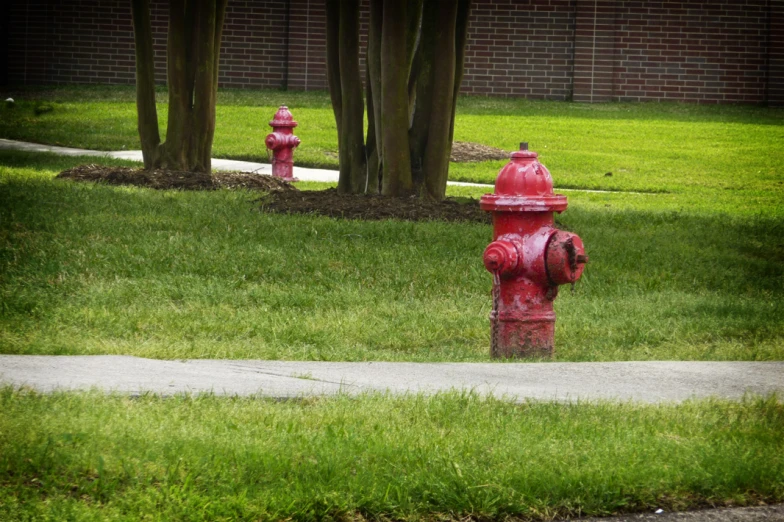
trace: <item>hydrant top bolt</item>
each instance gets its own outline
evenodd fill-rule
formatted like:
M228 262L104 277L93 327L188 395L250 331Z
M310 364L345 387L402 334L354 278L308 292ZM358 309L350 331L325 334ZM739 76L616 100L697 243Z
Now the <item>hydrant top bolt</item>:
M519 150L524 151L528 150L528 142L521 142L520 145Z

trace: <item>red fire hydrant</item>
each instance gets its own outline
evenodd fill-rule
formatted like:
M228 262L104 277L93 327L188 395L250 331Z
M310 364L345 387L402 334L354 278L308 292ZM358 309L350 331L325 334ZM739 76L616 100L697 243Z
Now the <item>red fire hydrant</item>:
M498 358L551 356L553 352L555 315L553 305L559 285L573 283L579 279L587 260L582 241L578 236L555 228L553 212L561 212L567 208L567 197L553 193L553 183L550 173L537 159L537 153L527 150L527 143L521 143L520 150L511 154L511 161L500 171L495 184L495 193L483 195L479 203L482 209L493 213L493 241L486 249L483 256L484 265L493 275L493 308L490 316L491 328L491 355Z
M293 120L292 115L287 106L281 106L275 115L273 120L268 123L273 128L273 132L267 135L265 142L267 149L273 150L272 171L272 175L283 179L287 181L296 181L293 175L293 151L300 143L300 139L293 135L293 128L299 124Z

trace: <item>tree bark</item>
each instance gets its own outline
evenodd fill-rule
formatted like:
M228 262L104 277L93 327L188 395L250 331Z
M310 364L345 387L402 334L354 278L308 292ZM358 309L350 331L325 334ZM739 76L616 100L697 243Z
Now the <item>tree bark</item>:
M167 42L167 83L169 94L169 108L166 141L160 144L157 114L155 103L154 65L148 0L132 0L136 49L137 87L137 109L145 168L163 168L199 172L210 172L211 150L214 134L220 44L227 0L170 0L169 23Z
M471 8L473 0L457 0L458 3L457 10L455 52L455 73L449 138L450 148L454 138L454 123L458 96L463 77L466 47L468 38L469 18Z
M193 20L193 4L184 0L170 0L168 36L167 41L167 82L169 105L166 139L160 150L160 166L174 170L188 170L192 122L192 91L189 87L187 74L190 60L188 54L190 39L188 22Z
M409 130L409 141L413 181L416 190L421 193L421 188L425 182L424 157L428 142L429 123L433 107L433 68L436 57L435 50L437 40L438 6L437 2L429 1L424 4L422 16L422 25L429 29L421 34L415 60L416 72L414 86L414 102L415 108L411 121L411 126Z
M455 31L457 12L457 2L436 2L436 16L434 53L432 62L431 91L431 105L428 126L427 146L423 160L423 169L426 174L423 196L427 199L439 201L445 197L451 147L450 133L452 129L452 117L455 70Z
M145 169L153 168L158 160L158 149L160 141L155 95L154 60L152 33L149 10L149 0L132 0L132 12L134 32L136 63L136 89L138 130L140 138Z
M368 132L364 151L366 174L364 184L343 172L355 172L359 139L355 131L361 128L361 111L348 110L349 100L359 99L359 93L352 88L359 83L355 59L358 45L356 19L358 0L327 0L328 70L330 89L339 137L341 175L339 189L342 193L380 190L381 194L397 196L419 193L420 197L438 200L445 198L457 95L462 78L470 0L371 0L367 52L366 100L368 113ZM351 11L351 19L347 22L344 7Z
M340 0L326 0L326 27L327 75L332 107L336 123L339 142L342 134L342 90L341 86L339 50L340 46Z
M384 126L382 140L383 159L382 194L393 196L409 195L413 192L408 135L409 114L408 107L408 93L409 61L407 55L406 14L407 2L396 0L385 0L383 6L382 32L381 37L381 108Z
M366 56L366 69L367 73L366 94L368 113L368 124L373 126L373 133L369 129L366 149L368 153L368 189L373 188L373 192L378 192L382 183L384 157L382 140L383 136L383 119L381 109L382 92L381 87L381 42L383 11L383 0L370 0L370 15Z
M365 149L367 174L364 193L374 194L378 192L380 180L379 171L380 165L380 161L376 131L375 112L374 114L375 105L370 76L370 67L366 64L366 97L368 124L367 136Z
M214 62L215 50L214 42L215 38L216 4L214 0L195 0L196 18L195 31L199 36L195 50L196 56L196 70L194 82L193 133L191 149L191 170L195 172L211 172L211 160L210 155L215 123L215 94L213 90L214 67L218 65Z
M364 191L367 175L364 140L364 128L363 123L364 111L361 79L359 67L359 0L342 0L340 4L339 29L341 37L339 49L339 62L341 86L341 137L339 141L339 151L340 173L338 185L338 193L358 193Z

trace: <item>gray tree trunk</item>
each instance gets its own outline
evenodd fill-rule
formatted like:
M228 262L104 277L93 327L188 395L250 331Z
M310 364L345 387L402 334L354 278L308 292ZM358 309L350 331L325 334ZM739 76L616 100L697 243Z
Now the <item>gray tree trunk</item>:
M351 193L379 190L382 194L394 196L417 194L426 199L442 200L445 196L457 96L462 78L471 0L370 0L370 20L368 32L366 94L369 127L365 146L366 164L360 167L354 160L358 139L355 130L362 128L355 110L346 110L347 99L355 100L360 98L355 90L348 94L345 87L359 85L359 72L353 68L358 56L358 26L353 23L358 9L357 1L327 0L327 47L329 84L339 136L341 173L340 192ZM365 183L357 183L353 173L365 167ZM352 21L348 24L343 21L344 8L352 11Z
M167 79L169 106L166 141L160 142L157 114L155 102L154 65L152 49L152 35L149 13L149 0L132 0L132 6L136 52L138 125L145 168L160 168L196 172L211 172L211 150L214 134L220 44L227 0L169 0L169 28L167 44Z
M135 39L136 75L137 123L140 138L145 169L153 168L158 160L158 149L160 142L155 94L153 40L149 10L149 0L132 0L132 14Z

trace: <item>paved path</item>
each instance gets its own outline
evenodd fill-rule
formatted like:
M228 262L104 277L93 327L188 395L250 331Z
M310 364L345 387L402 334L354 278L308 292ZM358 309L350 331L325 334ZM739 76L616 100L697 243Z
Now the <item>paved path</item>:
M16 150L32 152L46 152L70 156L87 156L108 157L133 161L142 162L142 152L137 150L133 151L99 151L47 145L4 139L0 139L0 150ZM212 169L220 171L230 171L251 172L266 175L271 175L271 164L244 161L212 158ZM338 172L333 170L305 168L294 165L293 174L299 181L328 182L338 182ZM584 189L567 189L558 187L558 192L577 192L621 194L631 194L647 196L656 195L652 193ZM448 185L453 186L481 187L491 189L495 185L477 183L448 181Z
M142 152L138 150L116 151L99 151L47 145L4 139L0 139L0 150L15 150L33 152L45 152L68 156L86 156L107 157L142 162ZM229 171L252 172L267 175L272 173L270 164L245 161L212 158L212 169L220 171ZM333 170L305 168L294 165L293 174L299 181L338 182L338 172ZM460 186L471 186L492 188L494 185L460 182L448 182L449 185Z
M466 363L304 362L251 360L158 360L124 356L70 356L0 355L0 385L27 386L43 391L98 388L104 390L135 394L147 391L164 394L187 392L211 392L221 395L258 395L277 398L290 398L311 395L355 394L371 391L399 393L434 393L447 390L469 390L517 401L532 399L566 401L608 399L649 402L680 401L693 397L712 396L737 399L748 393L765 395L784 392L784 362L622 362L600 363Z

